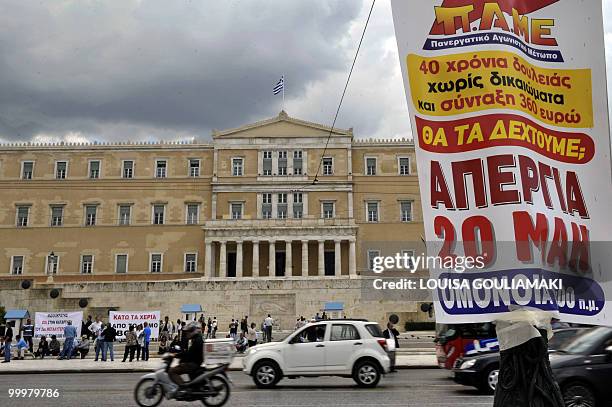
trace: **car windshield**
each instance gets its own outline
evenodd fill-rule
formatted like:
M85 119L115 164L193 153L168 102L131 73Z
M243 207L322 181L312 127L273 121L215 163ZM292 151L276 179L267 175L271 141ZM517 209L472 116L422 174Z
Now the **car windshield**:
M554 333L554 336L550 340L547 347L551 350L561 349L564 345L564 344L570 341L577 335L578 335L585 330L581 328L575 329L565 329Z
M588 330L565 343L563 345L560 350L561 352L575 354L588 354L594 346L610 334L609 328L599 327Z

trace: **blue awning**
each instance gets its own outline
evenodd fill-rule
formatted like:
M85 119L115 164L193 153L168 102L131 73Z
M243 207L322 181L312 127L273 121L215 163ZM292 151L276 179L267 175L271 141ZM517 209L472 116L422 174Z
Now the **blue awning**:
M191 313L202 312L202 308L200 304L183 304L181 307L181 312L184 313Z
M324 311L342 311L344 307L343 303L341 302L326 302L325 304Z
M30 318L29 312L26 310L8 310L3 318L8 319L23 319Z

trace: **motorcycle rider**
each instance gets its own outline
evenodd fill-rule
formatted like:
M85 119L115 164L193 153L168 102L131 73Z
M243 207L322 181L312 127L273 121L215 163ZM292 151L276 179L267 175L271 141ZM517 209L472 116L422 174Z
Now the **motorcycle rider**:
M204 356L203 343L203 339L198 323L194 321L187 324L183 329L183 334L189 339L191 339L191 344L187 350L185 350L177 355L180 360L180 364L169 369L168 374L172 381L180 387L185 383L181 377L182 374L188 374L196 371L201 366Z

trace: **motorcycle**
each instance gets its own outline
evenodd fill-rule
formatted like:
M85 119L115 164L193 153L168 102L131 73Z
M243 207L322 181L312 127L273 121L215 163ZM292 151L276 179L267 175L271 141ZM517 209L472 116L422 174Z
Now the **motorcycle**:
M209 369L205 367L201 367L190 375L190 381L179 387L168 375L168 371L175 357L173 354L167 354L162 357L164 366L155 372L144 375L137 384L134 393L136 403L141 407L154 407L160 404L165 396L168 400L173 399L179 401L201 401L204 405L214 407L224 406L230 395L230 380L226 372L230 363L224 363Z

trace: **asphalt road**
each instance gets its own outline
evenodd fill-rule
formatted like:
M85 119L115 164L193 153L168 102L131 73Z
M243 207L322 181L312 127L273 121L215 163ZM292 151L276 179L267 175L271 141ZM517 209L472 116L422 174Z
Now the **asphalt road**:
M492 406L493 400L491 396L479 395L475 390L455 384L449 377L447 372L435 369L410 369L387 375L376 389L357 389L352 380L340 378L327 378L282 380L274 390L261 390L254 387L251 378L239 372L231 372L230 376L234 382L232 393L228 406L303 407L395 406L421 407L440 406ZM141 374L133 373L111 374L94 374L51 374L0 376L0 406L6 407L13 406L62 406L66 407L87 405L99 407L108 406L134 406L133 389ZM58 398L17 399L8 397L8 388L47 388L58 389L60 394ZM165 400L160 406L184 406L201 404L180 403Z

